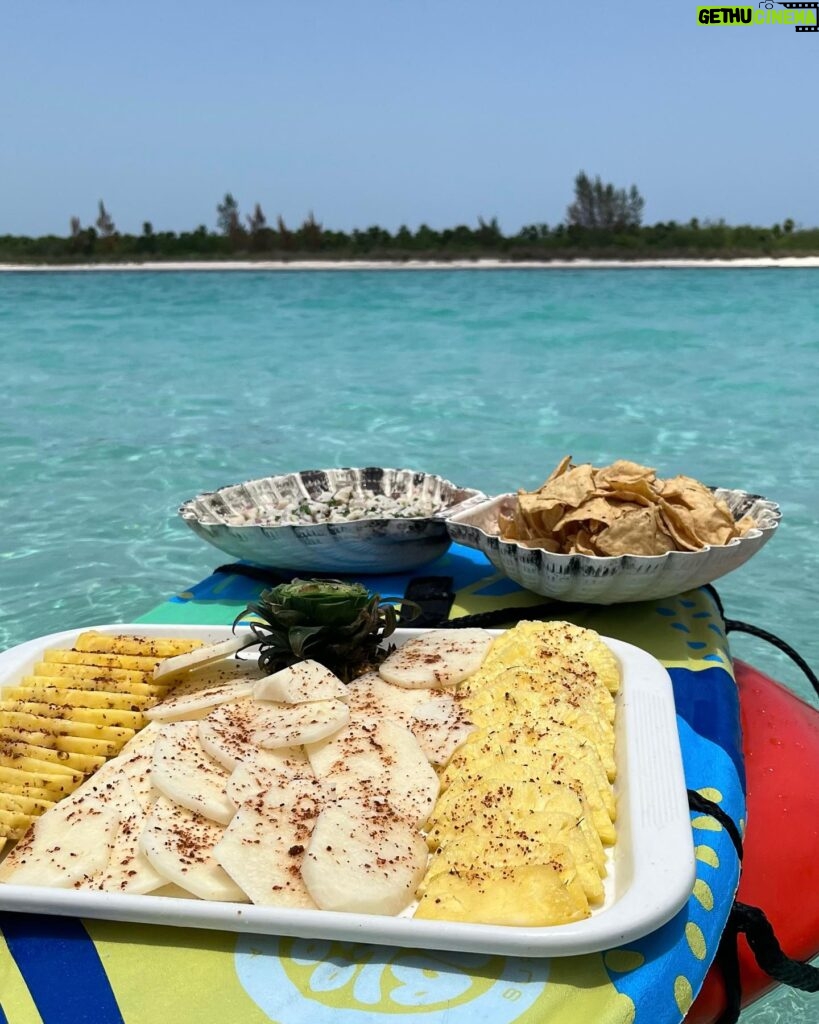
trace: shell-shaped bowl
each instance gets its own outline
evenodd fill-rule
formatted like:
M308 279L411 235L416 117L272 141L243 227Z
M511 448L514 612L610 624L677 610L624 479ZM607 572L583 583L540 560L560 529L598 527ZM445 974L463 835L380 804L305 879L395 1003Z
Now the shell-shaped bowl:
M778 527L781 517L779 505L760 496L739 490L713 488L715 495L726 501L736 521L750 513L756 525L746 535L723 546L707 546L695 552L675 551L655 556L626 555L610 557L554 553L516 541L499 538L497 522L499 510L514 500L515 494L500 495L455 514L446 523L453 541L481 551L500 572L534 593L566 602L598 604L613 604L666 598L712 582L744 564L768 541Z
M446 529L447 516L487 500L487 496L478 490L459 487L437 475L405 469L366 467L314 469L256 479L203 493L183 503L177 512L193 531L209 543L233 557L266 567L285 570L336 573L383 573L407 571L441 556L452 543ZM354 495L384 495L394 498L424 499L437 511L432 515L408 518L364 518L347 522L306 522L295 525L272 525L272 511L282 503L298 503L301 499L316 500L324 493L333 493L351 487Z

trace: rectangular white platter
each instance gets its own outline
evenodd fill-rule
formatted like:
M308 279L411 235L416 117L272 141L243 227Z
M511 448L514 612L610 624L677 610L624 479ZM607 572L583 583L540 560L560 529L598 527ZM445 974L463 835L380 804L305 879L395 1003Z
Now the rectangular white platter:
M530 957L570 956L613 948L656 930L683 908L692 891L695 875L695 858L671 682L665 668L648 653L632 645L602 637L617 658L622 672L622 686L616 699L617 841L609 854L605 902L583 921L550 927L514 927L260 906L147 895L131 895L0 884L0 909L4 910L308 938L319 938L407 947ZM0 687L10 686L33 668L46 649L71 646L81 630L71 630L32 640L0 654ZM106 624L87 628L105 632L157 637L187 637L212 642L232 635L228 626ZM388 642L400 644L423 630L397 630Z

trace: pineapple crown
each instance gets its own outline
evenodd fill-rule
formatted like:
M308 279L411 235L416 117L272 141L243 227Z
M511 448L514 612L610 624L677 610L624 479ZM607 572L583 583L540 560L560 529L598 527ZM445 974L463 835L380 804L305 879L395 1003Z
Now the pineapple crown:
M259 667L270 674L307 658L318 661L346 682L377 666L389 652L381 646L383 641L393 633L398 623L396 603L417 611L417 606L398 598L383 598L368 591L363 585L334 579L308 580L295 579L262 592L258 600L250 603L234 622L234 628L239 621L250 616L249 626L259 647Z

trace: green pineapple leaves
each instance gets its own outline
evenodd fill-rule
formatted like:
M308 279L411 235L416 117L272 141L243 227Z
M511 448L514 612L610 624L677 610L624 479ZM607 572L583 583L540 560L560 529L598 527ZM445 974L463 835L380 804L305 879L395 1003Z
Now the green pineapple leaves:
M377 666L388 653L379 645L396 630L398 619L395 603L418 610L411 602L372 595L363 585L335 580L294 580L264 592L237 617L233 625L252 615L248 625L260 645L259 666L269 674L302 660L310 659L320 662L346 682Z

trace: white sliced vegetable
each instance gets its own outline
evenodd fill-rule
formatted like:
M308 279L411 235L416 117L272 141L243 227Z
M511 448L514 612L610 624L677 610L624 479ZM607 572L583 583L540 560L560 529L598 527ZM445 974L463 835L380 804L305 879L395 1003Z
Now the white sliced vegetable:
M309 742L315 742L338 731L349 722L349 711L344 703L334 700L292 705L246 699L241 701L220 706L209 713L199 724L201 743L223 764L231 769L244 760L258 747L270 749L294 746Z
M254 755L259 748L252 738L252 732L256 702L249 698L239 702L224 704L209 711L205 718L198 722L198 736L204 750L227 770L232 771L241 763Z
M83 786L42 815L26 833L0 865L0 881L36 886L72 887L86 875L104 870L108 862L110 847L119 819L119 809L116 802L108 799L108 786L101 786L99 792L92 792Z
M75 886L85 890L123 892L141 894L152 892L164 885L164 879L153 867L139 846L139 837L147 817L126 776L122 775L110 784L113 792L109 792L108 799L117 810L118 823L109 845L109 855L107 863L102 870L92 873L86 872L81 884Z
M154 679L168 679L188 670L218 661L231 655L248 645L248 634L244 634L231 637L223 641L201 647L184 654L165 659L156 666L153 675Z
M414 709L409 723L409 727L430 763L437 766L446 765L454 752L476 727L469 721L467 709L449 693L440 692L437 697L420 704Z
M411 903L425 871L428 853L425 841L417 830L385 804L375 807L347 800L325 807L318 816L301 868L302 876L312 898L321 909L357 913L395 915Z
M97 771L96 775L98 775L107 768L109 764L117 763L118 758L127 756L138 751L151 751L159 733L159 727L158 723L148 722L143 728L135 733L135 734L124 746L117 757L108 762Z
M165 722L184 720L197 720L206 716L214 707L249 696L253 691L255 684L251 681L240 680L206 688L197 692L173 695L145 711L145 717L152 721Z
M159 794L154 788L151 777L151 770L153 762L153 750L160 733L158 728L150 735L151 742L135 746L131 740L122 753L102 766L84 785L93 791L103 783L114 782L121 778L127 781L133 794L143 811L147 811Z
M335 699L344 701L348 700L348 689L338 677L324 666L314 660L306 660L257 681L252 694L257 699L292 704Z
M388 682L408 688L440 688L454 686L479 669L493 640L492 635L482 629L436 629L413 638L391 653L379 668L380 675Z
M224 833L224 827L161 796L152 808L140 837L140 846L154 868L163 878L202 899L220 901L245 902L246 896L219 865L213 855L213 849Z
M175 700L192 695L196 695L208 690L232 684L253 684L265 674L259 670L257 662L252 654L245 656L241 653L233 657L227 657L215 662L191 669L183 674L172 678L169 682L166 698Z
M430 816L440 788L438 776L423 753L416 739L409 730L390 720L384 720L372 724L352 726L328 740L306 747L310 762L318 778L325 783L328 794L334 794L337 799L352 799L362 802L375 798L385 801L414 825L421 827Z
M339 700L328 700L295 705L260 702L261 709L254 722L253 741L263 748L270 749L317 742L336 733L349 723L350 717L348 706Z
M227 798L237 807L243 803L263 795L273 787L281 786L295 778L315 779L315 774L302 747L287 747L274 750L265 750L258 748L245 760L236 765L231 774L226 787Z
M305 850L321 807L319 786L314 778L295 778L268 793L241 806L214 850L214 855L219 863L255 904L316 908L299 872Z
M225 788L229 777L226 769L207 755L199 742L196 722L177 722L164 725L154 747L151 769L152 785L169 800L222 824L228 823L235 809L226 796Z
M370 672L355 679L348 686L350 712L354 721L373 721L389 718L409 728L412 713L416 707L437 695L441 695L443 691L435 689L407 689L387 682L376 672Z
M172 883L166 883L161 888L154 891L152 895L172 898L196 900L199 898L192 893Z

